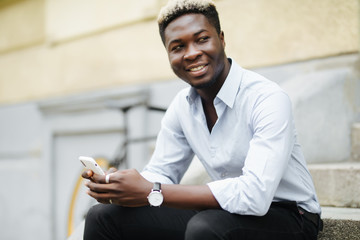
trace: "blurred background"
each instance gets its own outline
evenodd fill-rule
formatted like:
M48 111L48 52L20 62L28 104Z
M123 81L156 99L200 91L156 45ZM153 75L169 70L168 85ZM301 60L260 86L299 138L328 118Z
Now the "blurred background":
M177 91L187 86L172 73L158 33L156 18L160 8L168 1L160 0L0 0L0 239L8 240L27 239L65 239L82 220L88 208L94 203L84 192L80 176L83 168L77 159L79 155L91 156L97 159L105 169L109 165L116 165L122 168L129 167L141 170L151 154L162 115ZM299 139L309 165L343 164L360 162L360 136L358 124L360 120L359 27L360 19L359 0L217 0L217 6L225 36L227 55L244 67L255 71L280 84L289 94L293 102L295 118ZM322 205L335 205L360 208L359 194L345 195L342 202L322 194L321 189L317 188ZM319 178L317 186L321 186L329 179Z

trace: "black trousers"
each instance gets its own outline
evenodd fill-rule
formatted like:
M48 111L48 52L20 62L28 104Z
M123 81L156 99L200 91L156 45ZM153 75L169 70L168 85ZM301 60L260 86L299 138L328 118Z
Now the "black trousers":
M221 240L243 240L247 239L256 240L313 240L317 239L318 230L314 223L305 218L300 213L295 203L273 203L270 208L267 214L262 217L233 214L223 210L216 209L212 209L200 211L178 209L163 207L150 207L130 208L122 207L117 205L101 204L96 205L89 210L85 221L84 240L90 240L113 239L120 240L154 239L158 240L162 239L167 240Z

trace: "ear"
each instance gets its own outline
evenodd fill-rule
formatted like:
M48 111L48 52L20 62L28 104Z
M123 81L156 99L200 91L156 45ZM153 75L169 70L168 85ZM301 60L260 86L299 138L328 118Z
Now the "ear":
M222 30L219 35L219 37L224 48L225 48L226 42L225 44L224 33Z

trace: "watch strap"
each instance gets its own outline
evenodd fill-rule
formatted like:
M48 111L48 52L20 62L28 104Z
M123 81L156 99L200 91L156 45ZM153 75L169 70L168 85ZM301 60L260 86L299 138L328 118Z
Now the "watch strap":
M151 190L161 192L161 183L157 182L155 182L153 186L153 189Z

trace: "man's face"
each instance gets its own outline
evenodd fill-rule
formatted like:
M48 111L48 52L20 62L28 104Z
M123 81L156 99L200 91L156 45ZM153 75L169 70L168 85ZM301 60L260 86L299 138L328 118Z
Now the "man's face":
M224 81L228 73L224 73L224 69L225 61L227 61L224 49L225 44L223 33L218 34L214 26L210 24L206 17L201 14L187 14L173 20L165 29L165 47L167 51L170 64L175 74L180 78L188 83L192 86L199 89L212 86L217 80Z

